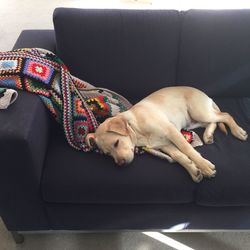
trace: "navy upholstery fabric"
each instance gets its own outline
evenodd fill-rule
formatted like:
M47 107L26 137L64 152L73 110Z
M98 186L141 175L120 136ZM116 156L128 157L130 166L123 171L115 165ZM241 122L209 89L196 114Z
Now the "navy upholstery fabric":
M215 206L237 206L250 205L250 142L249 138L245 143L233 137L230 132L228 136L226 136L217 129L215 135L215 143L211 145L206 145L199 148L198 151L206 158L215 164L217 168L217 174L215 178L201 182L198 187L196 193L196 203L200 205ZM224 99L215 100L222 110L230 113L234 117L238 124L246 130L250 135L250 98L224 98Z
M55 34L54 30L23 30L17 40L13 48L13 49L24 48L35 48L33 47L39 48L43 48L48 50L52 52L55 52L56 50L55 38Z
M225 97L236 96L250 96L250 34L249 30L250 16L250 10L190 10L182 14L183 19L182 22L180 44L178 74L177 81L179 85L187 85L196 87L204 91L211 96L221 96Z
M40 183L45 155L46 155L50 132L53 122L46 109L39 97L34 94L18 91L18 99L6 110L0 111L0 171L0 214L6 226L10 230L44 230L49 229L49 223L44 208L40 190ZM20 35L15 44L13 49L32 47L41 47L55 52L54 30L24 30Z
M92 203L125 204L166 203L170 204L181 203L188 203L193 201L195 185L184 168L176 164L169 164L168 162L147 154L136 156L134 160L130 165L121 167L117 166L111 158L106 156L95 153L85 153L79 152L71 148L67 143L62 133L58 133L56 136L55 133L49 146L42 179L42 191L44 200L48 202L73 203L94 204Z
M19 95L16 101L6 110L0 110L0 198L1 202L0 209L0 214L9 230L29 230L38 229L42 230L48 228L48 222L42 205L43 201L40 194L40 182L44 159L46 153L49 136L49 125L47 112L39 97L29 93L19 91Z
M170 229L174 230L183 226L189 229L197 229L195 230L208 229L212 230L221 229L231 229L235 230L240 229L249 229L250 219L249 217L250 207L212 207L198 206L194 204L142 204L138 205L124 204L91 204L66 204L46 203L46 208L53 230L82 230L83 228L88 231L123 230L151 230Z
M176 79L176 69L180 19L177 11L167 10L96 10L66 9L60 8L55 10L54 15L54 24L56 36L57 48L57 52L74 75L89 82L94 85L109 88L120 93L128 98L136 97L141 98L160 88L174 84Z

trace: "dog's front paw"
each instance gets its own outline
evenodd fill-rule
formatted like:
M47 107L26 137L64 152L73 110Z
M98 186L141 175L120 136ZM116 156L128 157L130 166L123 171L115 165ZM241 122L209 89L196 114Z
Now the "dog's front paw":
M195 174L191 174L191 176L194 182L198 183L202 181L203 177L203 175L200 169L197 169L196 173Z
M198 166L201 171L203 176L206 177L210 178L215 177L216 174L215 165L213 164L209 161L205 159L204 159L202 163Z
M201 171L204 177L208 178L212 178L216 176L216 170L206 169L205 171L204 169L202 170Z

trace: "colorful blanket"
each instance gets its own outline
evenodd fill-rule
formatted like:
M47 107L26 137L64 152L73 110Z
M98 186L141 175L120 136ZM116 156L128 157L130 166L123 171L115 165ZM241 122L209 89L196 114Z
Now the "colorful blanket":
M71 75L69 71L63 62L56 55L49 51L42 49L33 48L31 49L21 49L8 52L0 52L0 87L24 90L31 93L37 94L50 112L63 127L68 143L76 149L86 152L90 150L85 141L86 135L90 132L94 132L100 123L109 117L113 116L130 108L131 104L123 97L116 93L106 89L100 88L96 88L90 84Z
M31 93L37 94L50 112L54 117L63 127L67 141L75 149L86 152L91 150L85 142L85 138L88 133L95 131L99 124L103 122L106 118L114 116L119 113L127 110L132 106L127 99L116 93L107 89L94 87L94 86L71 75L68 69L62 61L56 55L49 51L43 49L33 48L28 49L21 49L8 52L0 52L0 87L5 87L1 91L2 95L7 93L6 89L13 89L24 90ZM195 132L186 131L182 131L184 137L195 147L203 144ZM144 147L135 149L137 153L142 153L145 151L156 156L172 162L172 159L167 155L159 151ZM9 94L14 92L8 90Z

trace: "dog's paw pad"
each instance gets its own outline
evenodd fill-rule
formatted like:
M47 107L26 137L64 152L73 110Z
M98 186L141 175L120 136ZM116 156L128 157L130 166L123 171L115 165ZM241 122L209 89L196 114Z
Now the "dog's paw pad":
M203 176L201 170L197 169L196 174L192 176L193 181L197 183L201 182L203 178Z
M197 169L195 176L198 176L202 174L200 169Z
M204 140L205 144L210 144L214 143L214 139L213 135L208 136L204 137Z

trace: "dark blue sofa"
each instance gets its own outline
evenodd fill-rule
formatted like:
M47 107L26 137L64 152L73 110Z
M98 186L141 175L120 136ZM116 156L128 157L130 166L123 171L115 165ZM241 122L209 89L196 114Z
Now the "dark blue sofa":
M217 176L212 179L205 179L199 184L194 183L183 168L176 164L171 164L147 154L136 157L132 164L121 168L116 166L111 158L94 153L85 153L77 152L68 145L61 129L49 115L39 98L32 94L19 92L19 98L8 110L0 112L0 213L9 231L66 230L80 230L87 231L168 229L176 225L185 223L187 229L250 229L250 141L241 142L230 135L226 136L216 130L214 144L201 146L197 150L217 166ZM13 48L30 47L42 47L57 53L75 76L87 81L94 85L109 88L123 95L133 103L152 92L162 87L176 85L187 85L199 88L214 98L222 110L231 113L243 128L250 132L250 10L192 10L181 12L173 10L90 10L57 8L54 13L54 30L24 30ZM197 133L203 133L198 128Z

